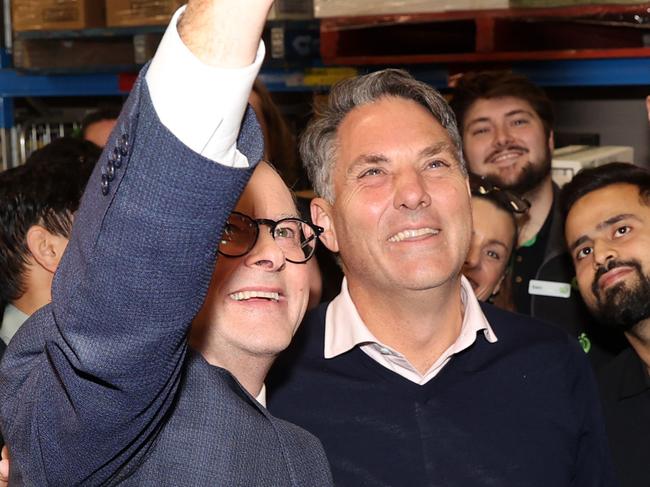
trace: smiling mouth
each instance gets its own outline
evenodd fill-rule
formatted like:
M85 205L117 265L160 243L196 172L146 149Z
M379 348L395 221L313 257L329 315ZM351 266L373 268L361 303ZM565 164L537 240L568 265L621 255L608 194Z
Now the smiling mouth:
M241 301L245 301L253 299L263 299L275 302L278 302L280 298L280 294L277 292L253 291L243 291L239 292L233 293L229 295L232 300L240 302Z
M513 149L500 152L492 156L488 160L488 162L499 165L504 165L512 162L520 157L526 153L526 151L522 149Z
M598 281L601 289L605 290L618 282L626 275L633 271L634 269L630 267L616 267L601 276Z
M401 231L389 238L388 241L393 243L402 242L400 241L415 239L424 236L434 236L439 234L440 230L435 229L426 227L428 228L425 228Z

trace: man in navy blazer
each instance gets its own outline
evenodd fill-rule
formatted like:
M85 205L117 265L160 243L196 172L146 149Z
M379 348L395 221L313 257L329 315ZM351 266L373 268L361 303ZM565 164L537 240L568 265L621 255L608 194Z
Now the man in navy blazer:
M264 407L264 377L275 356L288 344L306 308L309 276L303 262L311 256L316 233L304 238L313 227L299 222L291 195L271 167L260 163L239 200L263 151L262 134L251 110L244 114L249 90L265 54L259 39L272 0L193 0L175 15L150 66L140 76L90 180L76 218L70 242L54 280L51 303L35 313L17 333L7 351L0 372L0 423L12 455L11 478L12 485L216 485L269 486L330 485L331 475L320 443L303 429L271 417ZM222 256L215 262L218 247Z

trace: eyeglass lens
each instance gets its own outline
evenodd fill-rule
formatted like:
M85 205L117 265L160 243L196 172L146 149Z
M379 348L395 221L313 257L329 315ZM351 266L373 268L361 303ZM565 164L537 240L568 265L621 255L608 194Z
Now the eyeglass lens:
M298 263L306 261L312 256L315 249L317 239L314 230L306 223L298 219L289 218L274 222L270 220L262 220L256 221L243 214L232 213L225 226L221 240L219 250L222 254L233 257L243 256L255 246L259 233L259 224L268 226L272 231L272 236L277 244L282 250L287 260Z

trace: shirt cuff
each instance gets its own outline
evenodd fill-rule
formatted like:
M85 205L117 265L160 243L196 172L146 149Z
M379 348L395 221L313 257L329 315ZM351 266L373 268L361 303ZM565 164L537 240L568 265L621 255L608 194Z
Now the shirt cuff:
M164 35L146 74L146 79L153 105L162 123L182 142L196 152L221 164L234 167L248 167L249 163L246 157L237 150L236 143L252 86L261 67L265 54L265 44L261 41L253 64L242 68L220 68L204 64L188 49L178 34L177 22L186 7L181 7L174 15Z

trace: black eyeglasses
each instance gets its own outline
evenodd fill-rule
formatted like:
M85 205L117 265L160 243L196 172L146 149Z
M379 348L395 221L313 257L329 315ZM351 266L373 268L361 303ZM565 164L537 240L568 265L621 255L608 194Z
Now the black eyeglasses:
M526 199L509 190L502 189L484 178L470 173L469 181L471 193L474 195L491 196L512 212L520 214L526 213L532 204Z
M258 239L261 225L268 226L271 235L284 254L287 261L299 264L308 261L314 254L318 238L325 229L297 218L286 218L276 221L268 219L254 219L242 213L232 212L225 225L219 247L218 252L227 257L241 257L252 250Z

